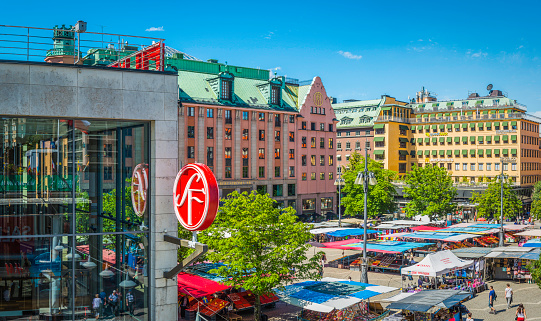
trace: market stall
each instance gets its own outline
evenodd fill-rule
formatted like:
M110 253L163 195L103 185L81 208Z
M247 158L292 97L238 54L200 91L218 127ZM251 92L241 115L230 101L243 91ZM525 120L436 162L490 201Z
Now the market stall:
M396 288L363 283L333 278L324 278L320 281L306 281L286 286L282 289L276 289L276 293L282 301L303 308L298 316L298 320L308 321L325 320L378 320L385 316L387 312L369 304L369 299L378 295L396 290Z
M487 263L487 274L495 279L512 280L531 282L531 275L527 267L528 264L533 260L539 259L541 249L533 247L497 247L490 253L486 255Z
M183 297L187 297L189 302L186 308L186 318L194 321L198 312L211 320L215 320L218 313L223 312L226 307L230 304L223 296L219 297L216 293L222 293L230 288L230 287L209 279L193 274L185 272L180 272L177 277L178 291L178 299L179 303L183 301Z
M407 233L407 232L389 235L380 235L379 238L391 238L399 240L416 240L433 242L434 241L438 241L437 245L427 248L433 252L442 249L452 249L464 247L473 247L476 239L481 237L481 235L470 234L466 233L446 232L432 231L434 232L417 232Z
M382 301L392 302L387 307L387 309L394 310L401 310L404 320L428 321L433 320L461 320L463 315L466 311L465 307L461 303L471 298L471 293L455 290L429 290L416 293L402 293L396 296L388 298Z
M530 247L541 248L541 239L537 238L535 239L531 239L526 242L521 246L523 247Z
M485 257L492 251L492 248L480 247L468 247L464 248L461 248L453 250L452 251L455 255L461 259L474 260L474 273L475 277L485 281L486 277L486 271L485 267L486 265L486 261ZM474 292L479 291L480 289L474 288Z
M364 235L364 228L350 228L328 227L326 228L321 228L313 229L309 232L314 235L314 239L319 242L337 241L345 239L352 237L356 237ZM366 233L369 239L375 238L375 234L379 231L367 229Z

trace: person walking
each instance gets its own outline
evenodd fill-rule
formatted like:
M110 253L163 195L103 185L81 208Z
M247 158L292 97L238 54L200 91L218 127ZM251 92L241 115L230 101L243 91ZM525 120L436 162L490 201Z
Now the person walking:
M113 315L115 317L118 309L118 297L116 289L115 291L114 289L112 293L109 297L108 299L111 307L111 312Z
M526 313L523 304L519 304L519 305L516 312L516 316L515 320L520 321L525 321L526 319Z
M189 301L187 296L183 296L181 300L180 309L181 307L181 317L184 318L185 318L186 314L186 309L188 308L189 302ZM230 305L231 306L233 303L230 304Z
M510 309L513 299L513 292L512 287L511 289L509 282L505 290L505 295L507 303L507 309Z
M133 317L134 313L135 303L135 298L130 289L126 295L126 305L131 316L132 315Z
M92 309L95 316L95 319L98 320L100 315L100 311L102 303L102 301L99 294L96 294L95 297L92 302Z
M472 317L472 313L468 313L466 321L474 321L474 319Z
M489 314L496 314L496 312L493 306L496 299L496 294L494 289L493 286L490 286L489 299L489 300L488 304L490 309Z

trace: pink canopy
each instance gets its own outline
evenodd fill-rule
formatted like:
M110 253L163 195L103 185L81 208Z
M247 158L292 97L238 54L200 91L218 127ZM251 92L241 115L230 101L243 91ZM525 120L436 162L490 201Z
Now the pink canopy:
M230 288L230 287L214 281L195 275L188 273L182 272L177 275L178 285L178 289L179 293L183 293L193 297L198 298L213 294L217 292L225 290Z
M330 242L322 243L326 248L340 249L345 250L363 250L362 246L358 247L346 246L349 244L360 243L364 241L360 239L349 239L347 240L338 241L334 242ZM398 251L389 251L387 250L370 248L370 246L368 246L368 251L374 252L385 253L401 253Z
M426 226L416 226L411 228L409 228L413 231L428 231L439 230L444 229L440 227Z

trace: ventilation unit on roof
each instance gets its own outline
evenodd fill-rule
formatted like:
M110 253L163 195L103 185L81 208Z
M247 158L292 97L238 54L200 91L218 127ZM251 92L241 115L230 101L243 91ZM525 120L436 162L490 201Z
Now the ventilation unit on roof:
M355 102L359 101L361 100L353 99L346 99L348 100L343 100L344 103Z
M473 92L469 94L468 99L470 99L480 97L478 93L474 92Z

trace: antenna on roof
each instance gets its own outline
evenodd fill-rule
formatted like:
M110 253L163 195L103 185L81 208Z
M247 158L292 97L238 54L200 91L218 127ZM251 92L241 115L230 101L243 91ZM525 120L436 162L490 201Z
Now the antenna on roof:
M490 83L487 87L487 91L491 91L493 89L493 85L491 84Z

